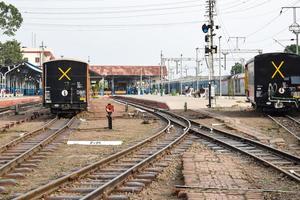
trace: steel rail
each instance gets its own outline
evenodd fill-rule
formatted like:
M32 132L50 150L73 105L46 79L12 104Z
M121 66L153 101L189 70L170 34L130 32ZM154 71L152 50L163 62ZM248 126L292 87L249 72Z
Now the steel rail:
M192 125L191 132L199 134L209 140L229 148L247 155L255 159L268 166L270 166L286 175L296 181L300 183L300 175L292 170L294 168L300 168L300 158L283 151L281 151L261 143L244 137L233 134L229 132L217 129L212 129L201 124L193 121L191 121ZM292 165L284 167L288 169L285 169L275 164L277 159L278 162L277 156L280 160L290 162ZM273 164L271 159L266 159L273 156L274 160ZM264 158L261 153L267 153ZM260 153L261 157L258 157Z
M77 180L91 173L101 167L117 160L126 155L135 151L136 151L136 149L141 147L149 143L153 140L154 140L160 136L169 128L171 124L170 120L167 119L162 116L160 116L156 113L154 113L162 119L167 122L167 125L157 133L154 135L144 140L133 146L112 155L106 158L100 160L83 168L64 176L53 181L47 184L26 193L15 198L13 199L16 200L20 200L37 199L42 197L55 191L59 188L68 183L72 181Z
M29 107L41 104L41 102L28 102L30 103L18 104L16 104L20 107L19 108ZM16 106L14 104L13 106L9 106L1 108L0 109L0 114L7 111L14 110L15 110Z
M277 124L281 127L283 128L288 132L300 142L300 136L299 136L292 131L288 128L273 117L269 115L267 116L271 119ZM296 123L300 126L300 122L299 122L290 116L286 116L285 118L290 120Z
M47 145L53 141L62 131L71 125L75 118L75 116L69 120L65 125L45 139L37 144L33 147L20 155L4 165L0 167L0 176L2 176L4 175L17 166L25 160L34 154L42 149Z
M25 134L21 137L19 137L0 147L0 153L2 153L12 147L20 143L37 134L38 132L43 131L46 129L58 120L58 119L57 115L56 117L44 125L42 127L32 131Z
M200 134L208 139L225 146L229 148L243 153L269 166L270 166L286 175L294 180L300 182L300 174L295 172L293 169L296 168L300 171L300 158L292 155L286 152L282 151L276 149L256 141L236 135L229 132L217 129L212 129L194 121L190 120L194 126L190 130ZM251 153L247 151L242 149L242 147L238 147L228 143L223 140L229 140L229 138L233 140L230 142L241 142L245 144L250 145L248 148L257 147L260 149L257 149L263 152L266 151L271 154L268 156L278 156L282 160L286 160L290 161L293 165L286 169L286 170L279 166L266 159L261 158L255 155L254 151ZM212 130L214 130L215 134L219 134L225 138L212 137ZM205 133L199 131L199 127L201 131L205 131ZM168 111L163 111L166 112Z
M168 151L181 141L187 135L189 130L191 126L191 123L185 118L180 116L176 116L169 113L169 117L167 118L175 123L180 126L182 126L185 128L183 134L172 142L154 154L145 159L132 167L110 181L105 184L94 191L79 199L82 200L87 200L102 199L104 194L106 195L110 193L116 186L123 183L127 178L130 175L149 164L159 157L163 155L164 153ZM184 120L187 125L185 126L177 122L178 121L171 118L170 117L171 116L175 117L174 116L178 119ZM128 104L142 109L147 109L140 105L135 105L131 103ZM159 110L155 112L161 112Z

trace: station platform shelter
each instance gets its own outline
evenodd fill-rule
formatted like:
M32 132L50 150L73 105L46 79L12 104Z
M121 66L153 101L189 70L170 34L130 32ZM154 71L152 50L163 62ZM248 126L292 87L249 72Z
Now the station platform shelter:
M92 90L95 95L110 95L133 94L148 94L154 92L152 87L153 83L159 82L161 78L165 78L167 74L167 70L165 66L116 66L90 65L90 75Z
M41 93L41 82L42 72L41 68L38 67L27 62L24 62L19 64L7 66L0 66L0 98L3 97L8 97L27 96L40 95Z

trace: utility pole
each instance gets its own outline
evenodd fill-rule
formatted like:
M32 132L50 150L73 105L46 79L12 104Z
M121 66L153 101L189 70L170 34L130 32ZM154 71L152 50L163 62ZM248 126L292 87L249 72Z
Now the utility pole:
M173 69L171 69L170 63L168 60L168 93L170 96L171 92L170 84L171 80L171 76Z
M187 65L186 67L185 65L185 77L189 76L187 75L188 69Z
M198 85L198 79L199 67L199 63L198 52L199 48L197 46L196 51L196 90L197 92L199 88Z
M42 40L42 45L39 47L43 50L40 52L40 64L41 68L44 61L44 49L48 47L44 46L44 44Z
M205 42L209 43L207 44L209 45L205 47L205 53L208 53L209 63L208 61L209 75L209 85L208 83L209 91L209 102L207 106L210 108L211 108L211 81L214 75L214 61L213 54L217 51L217 47L215 46L214 45L213 40L215 35L214 32L214 28L218 29L218 26L215 27L214 25L214 21L215 9L216 0L209 0L207 1L208 5L208 11L207 9L208 17L208 25L204 24L202 27L202 31L205 33L209 33L205 36Z
M219 36L219 80L220 78L219 83L219 95L221 98L222 94L222 86L221 82L222 84L221 77L221 40L222 36Z
M183 56L181 53L180 59L181 69L180 73L181 71L180 78L180 93L182 96L182 77L183 79L182 75L183 71L182 67L183 63Z
M162 97L163 95L163 89L162 86L163 88L162 82L162 78L163 74L162 70L163 66L163 54L161 50L161 55L160 70L160 93Z
M226 56L230 53L228 52L222 52L222 53L224 57L224 68L226 71Z
M289 26L289 30L295 34L296 36L296 52L297 56L299 53L299 49L298 45L299 41L300 25L297 22L296 13L296 9L300 7L282 7L281 12L280 10L280 14L282 13L283 9L293 9L293 24Z
M143 77L143 67L141 67L140 81L140 93L142 96L143 88L142 83L143 79L142 75Z

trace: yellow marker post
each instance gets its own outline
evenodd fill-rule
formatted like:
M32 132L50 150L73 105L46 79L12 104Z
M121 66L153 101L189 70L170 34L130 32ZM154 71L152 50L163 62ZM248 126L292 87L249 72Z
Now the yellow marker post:
M275 67L276 71L273 73L272 78L273 79L277 73L278 72L281 77L284 78L284 75L281 73L280 69L284 63L284 62L283 60L277 68L276 64L272 61L272 65Z
M57 80L61 80L64 76L65 77L69 80L71 80L69 76L67 74L71 69L71 67L70 67L64 72L59 66L58 68L59 70L62 74L60 78Z

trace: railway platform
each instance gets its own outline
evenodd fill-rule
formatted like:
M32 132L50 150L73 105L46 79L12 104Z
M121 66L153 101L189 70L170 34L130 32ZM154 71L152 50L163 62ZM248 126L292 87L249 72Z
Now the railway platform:
M194 110L207 108L208 100L209 99L203 98L198 98L183 96L184 95L179 96L175 96L163 95L164 96L156 95L126 95L129 97L136 98L161 102L166 103L171 110L181 109L185 109L184 108L185 101L187 103L187 107L188 109L192 109ZM251 104L247 102L246 101L246 97L242 96L236 97L230 97L225 96L221 97L216 97L211 101L213 109L214 108L233 107L237 107L246 108L251 106Z
M37 102L41 101L41 96L24 96L20 97L6 97L0 98L0 108L3 108L16 105L17 104L24 104L33 102Z

